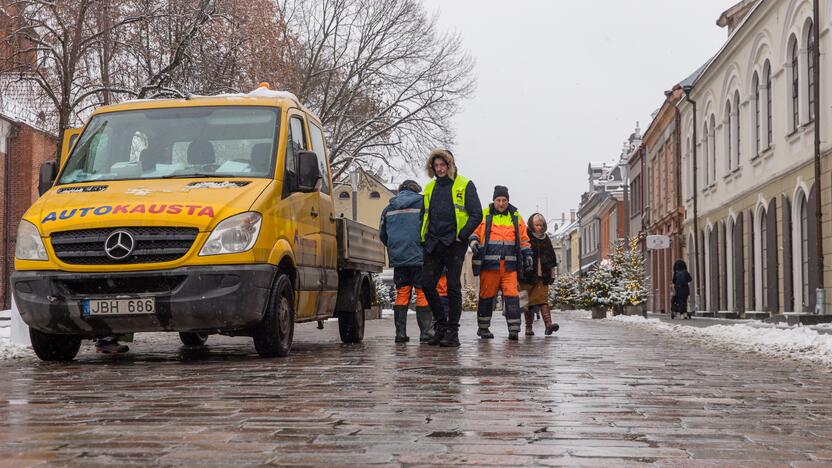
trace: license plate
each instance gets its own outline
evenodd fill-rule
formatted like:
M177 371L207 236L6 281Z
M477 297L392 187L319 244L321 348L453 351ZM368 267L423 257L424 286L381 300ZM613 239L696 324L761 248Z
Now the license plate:
M82 300L82 310L84 316L103 316L126 315L149 314L155 313L155 298L108 299Z

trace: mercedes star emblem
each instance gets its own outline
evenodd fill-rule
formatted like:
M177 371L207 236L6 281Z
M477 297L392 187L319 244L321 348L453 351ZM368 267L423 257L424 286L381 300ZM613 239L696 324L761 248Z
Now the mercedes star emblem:
M131 233L122 230L118 230L110 234L106 240L104 245L104 249L107 256L114 260L123 260L131 254L135 247L135 240Z

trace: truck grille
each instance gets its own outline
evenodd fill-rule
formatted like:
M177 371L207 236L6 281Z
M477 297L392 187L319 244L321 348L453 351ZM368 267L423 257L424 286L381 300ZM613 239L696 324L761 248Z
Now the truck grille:
M159 263L177 260L188 252L197 236L199 229L176 227L126 227L124 228L108 228L67 231L53 233L50 238L55 253L61 261L69 264L88 265ZM130 234L134 242L132 250L125 258L118 260L112 258L105 252L105 243L112 233L122 231Z

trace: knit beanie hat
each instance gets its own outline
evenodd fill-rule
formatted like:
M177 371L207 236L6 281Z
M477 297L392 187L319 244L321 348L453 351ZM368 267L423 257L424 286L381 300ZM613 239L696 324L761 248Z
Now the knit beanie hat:
M493 195L492 200L496 199L496 198L501 196L505 197L509 200L509 195L508 188L504 186L498 185L496 186L495 186Z

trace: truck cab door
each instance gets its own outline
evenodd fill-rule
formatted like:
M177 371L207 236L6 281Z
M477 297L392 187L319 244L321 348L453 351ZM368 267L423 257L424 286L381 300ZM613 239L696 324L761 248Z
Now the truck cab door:
M79 128L71 128L65 130L61 147L61 152L60 156L59 165L62 168L65 164L72 149L75 143L83 130L83 126Z
M284 184L284 197L292 208L295 230L293 240L295 257L298 274L297 297L296 311L298 320L309 320L317 317L318 305L323 280L322 275L323 257L318 253L322 250L321 234L321 219L320 196L317 192L301 192L293 185L296 181L297 153L309 149L306 121L302 111L291 110L288 115L288 134L285 159L287 168Z
M322 178L320 185L320 189L317 193L319 198L321 231L320 239L321 245L322 291L318 303L317 318L331 317L335 310L338 290L337 249L336 224L334 216L334 201L332 197L332 183L328 160L328 154L322 129L312 119L308 119L311 148L316 154Z

